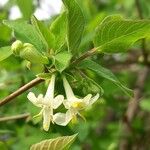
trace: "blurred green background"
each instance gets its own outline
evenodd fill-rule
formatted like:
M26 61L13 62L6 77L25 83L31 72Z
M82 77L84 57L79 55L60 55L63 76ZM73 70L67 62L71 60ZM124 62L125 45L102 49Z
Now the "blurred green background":
M5 121L0 121L0 150L27 150L33 144L45 139L56 137L62 135L71 135L78 132L78 138L71 148L73 150L118 150L116 149L125 150L150 150L150 77L142 81L142 89L138 88L137 81L144 72L146 65L142 62L143 58L141 48L142 50L142 42L138 41L130 50L127 54L99 55L97 57L93 58L102 65L112 70L120 80L128 87L135 90L139 89L142 90L140 94L140 101L137 102L137 110L131 122L126 122L125 115L129 107L128 103L132 100L110 82L98 78L97 81L103 88L105 92L101 100L95 103L92 108L88 109L84 114L86 118L86 122L81 120L76 124L70 124L66 127L61 127L53 124L48 132L44 132L41 128L41 123L37 120L32 120L31 118ZM137 19L141 18L150 19L150 0L139 0L139 4L137 0L77 0L85 15L86 21L86 26L84 34L84 39L82 40L81 47L82 52L89 50L93 46L91 42L93 35L93 31L98 24L102 21L102 19L108 15L115 14L120 14L127 18ZM12 32L9 28L2 24L2 20L7 19L18 19L12 16L12 7L17 6L21 13L20 17L26 20L30 21L30 17L34 12L36 17L44 21L49 26L53 20L58 16L58 11L46 4L47 8L42 6L47 2L43 0L8 0L2 7L0 4L0 47L8 45L11 45L14 40ZM33 66L33 70L29 71L26 67L26 63L21 59L14 56L11 56L5 61L0 62L0 100L34 78L39 71L40 66ZM31 117L40 111L28 101L26 97L28 90L11 102L0 108L0 120L4 117L27 113L31 113ZM36 93L45 93L45 83L41 84L31 89ZM148 53L150 49L149 39L146 39L145 45ZM39 8L50 10L45 14L44 10L39 13L35 13L38 7ZM54 0L49 1L55 1L60 7L60 1ZM13 15L18 17L17 11Z

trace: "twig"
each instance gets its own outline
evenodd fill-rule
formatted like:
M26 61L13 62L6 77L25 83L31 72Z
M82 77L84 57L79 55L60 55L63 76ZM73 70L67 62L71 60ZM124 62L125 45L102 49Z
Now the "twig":
M143 19L143 16L142 9L141 9L139 0L135 0L136 7L138 14L139 18L142 19Z
M29 117L30 115L30 113L24 113L26 114L21 114L13 116L5 117L0 118L0 122L3 122L12 120L25 119Z
M72 62L72 65L75 65L79 63L83 60L87 58L88 57L92 56L92 55L96 54L97 50L98 49L94 48L86 52L78 58Z
M125 114L123 118L122 126L123 130L122 128L122 133L125 133L126 137L123 138L120 143L120 150L124 150L128 149L128 142L126 138L130 135L132 131L131 127L131 123L137 112L141 96L142 96L142 93L144 88L145 82L148 76L149 70L148 66L147 68L146 66L144 69L139 72L138 77L136 84L136 87L134 91L134 98L131 99L128 105L128 107Z
M144 63L149 66L150 66L149 62L148 61L148 52L146 50L146 41L144 38L142 41L142 54L144 58ZM140 1L139 0L135 0L136 7L138 14L138 15L140 19L144 19L144 18L140 4Z
M0 101L0 106L1 106L9 102L14 99L14 98L18 96L27 90L40 83L44 81L44 80L40 78L36 78L34 79L20 88L16 91L9 95L5 98Z

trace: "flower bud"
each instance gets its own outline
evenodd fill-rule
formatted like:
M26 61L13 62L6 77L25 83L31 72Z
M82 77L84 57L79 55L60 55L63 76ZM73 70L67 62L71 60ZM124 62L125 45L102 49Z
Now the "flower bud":
M48 64L49 62L48 58L47 57L42 55L41 53L37 51L35 47L31 44L27 43L26 42L23 46L23 48L20 52L20 57L21 57L31 62L32 63L37 63Z
M17 40L11 45L11 49L15 55L19 55L20 52L23 47L23 43L21 41Z

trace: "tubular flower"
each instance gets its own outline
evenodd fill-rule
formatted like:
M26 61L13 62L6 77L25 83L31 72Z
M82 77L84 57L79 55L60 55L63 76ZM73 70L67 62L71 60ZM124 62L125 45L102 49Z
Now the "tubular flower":
M66 78L64 76L63 78L63 82L66 94L67 99L63 101L63 103L66 109L68 109L66 113L56 113L54 116L54 122L59 125L66 126L72 119L72 121L76 120L76 116L78 115L82 117L82 114L81 116L80 111L85 109L90 106L96 101L98 100L99 96L98 92L93 98L92 95L93 94L89 94L82 99L76 97L73 92L72 89L69 84Z
M59 95L54 98L54 94L55 80L55 75L53 74L51 78L51 80L46 93L44 97L42 94L37 95L39 96L37 98L34 93L30 92L29 93L27 97L35 106L39 107L43 108L42 109L39 114L34 117L41 115L43 116L43 129L46 131L48 131L50 126L51 121L53 124L53 110L58 108L62 103L64 99L63 95Z

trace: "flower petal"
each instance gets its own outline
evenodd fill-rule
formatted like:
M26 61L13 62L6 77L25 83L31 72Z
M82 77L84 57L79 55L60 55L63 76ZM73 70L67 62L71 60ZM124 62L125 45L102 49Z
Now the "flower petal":
M55 74L52 74L51 79L51 80L47 89L47 91L45 95L45 98L52 99L54 98L54 94L55 80Z
M51 109L49 107L45 107L43 110L43 129L46 131L48 131L50 126L51 118Z
M65 76L63 78L63 82L65 90L65 91L67 98L67 99L71 99L75 97L75 96L70 85Z
M89 104L90 105L91 105L96 102L99 98L99 97L100 96L98 92L94 97L90 99Z
M35 106L40 107L41 107L41 104L38 104L38 98L36 98L35 94L33 92L29 92L27 96L27 97ZM41 93L40 95L42 95Z
M34 93L33 92L29 92L27 96L27 97L33 104L36 103L37 99Z
M56 113L53 117L53 121L57 124L62 126L66 126L71 120L73 116L70 110L69 110L65 113Z
M83 98L83 101L87 107L90 103L90 100L92 96L92 94L89 94Z
M57 96L53 99L52 106L54 109L58 108L62 103L64 99L64 96L63 95L59 95Z
M63 104L67 110L68 109L71 107L71 103L67 100L65 100L64 99Z

